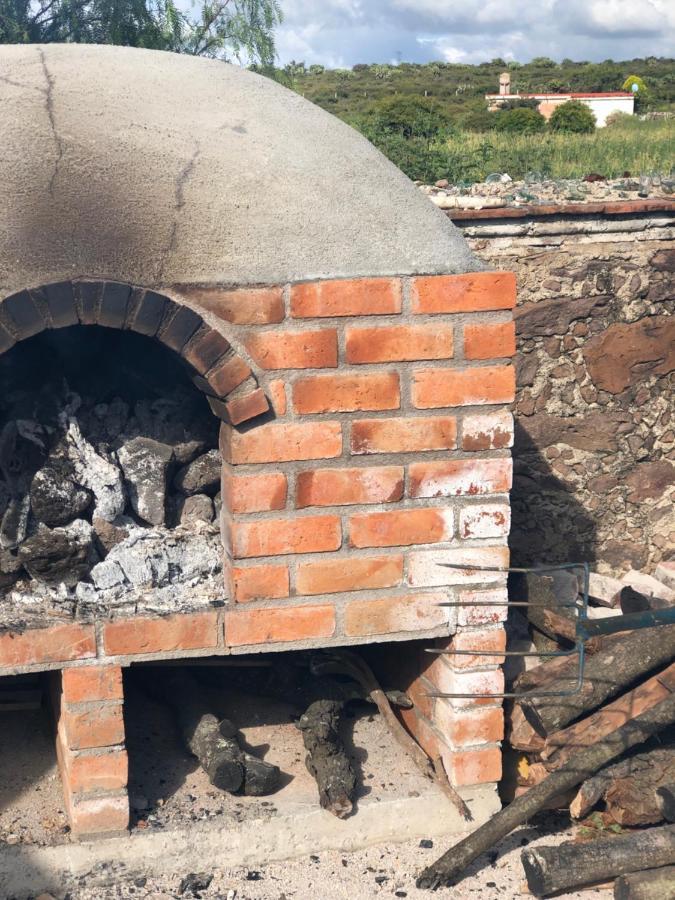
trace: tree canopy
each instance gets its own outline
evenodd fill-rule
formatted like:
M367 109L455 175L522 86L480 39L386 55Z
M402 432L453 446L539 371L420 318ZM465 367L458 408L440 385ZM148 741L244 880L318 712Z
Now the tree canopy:
M272 66L275 58L274 29L283 17L278 0L203 0L196 15L192 15L180 10L173 0L0 0L0 43L59 43L68 42L124 45L204 56L257 62L264 66Z
M595 130L596 122L595 116L590 108L579 101L573 100L557 106L554 110L549 121L550 126L553 131L572 133L590 133Z

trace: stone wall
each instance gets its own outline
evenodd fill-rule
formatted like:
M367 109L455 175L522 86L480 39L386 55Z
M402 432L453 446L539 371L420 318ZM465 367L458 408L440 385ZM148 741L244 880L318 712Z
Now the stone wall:
M513 564L589 560L597 570L618 573L632 567L650 569L660 560L675 555L675 391L675 298L673 289L675 204L665 201L660 210L642 209L646 204L616 204L612 209L585 215L570 206L561 214L531 210L485 210L454 217L477 254L496 268L516 271L518 287L517 330L517 389L512 532Z

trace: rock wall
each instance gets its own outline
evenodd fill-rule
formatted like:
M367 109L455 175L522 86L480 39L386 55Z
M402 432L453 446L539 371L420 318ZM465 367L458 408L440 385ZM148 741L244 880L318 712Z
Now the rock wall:
M486 210L457 222L477 254L497 269L516 271L518 288L517 329L517 389L512 534L513 563L590 560L598 571L620 572L632 567L650 570L661 559L675 557L675 296L673 286L675 259L673 204L664 203L662 212L631 213L629 203L621 215L570 215L512 218L513 210Z

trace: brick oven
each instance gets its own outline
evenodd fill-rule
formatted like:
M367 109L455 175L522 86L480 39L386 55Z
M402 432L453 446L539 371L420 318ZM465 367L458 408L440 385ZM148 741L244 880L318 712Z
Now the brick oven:
M0 675L51 671L58 757L72 830L84 835L125 829L129 817L121 671L138 662L402 641L387 663L416 705L402 714L406 725L431 756L440 757L454 786L482 785L491 798L500 775L501 706L497 700L431 699L429 692L500 692L499 656L429 656L426 646L497 651L504 649L503 608L470 604L505 600L505 576L476 568L508 566L514 342L512 273L483 270L452 225L391 165L351 129L274 83L224 64L118 47L5 47L0 50L0 100L7 111L0 194L0 367L22 411L3 412L4 442L24 466L38 439L80 447L66 476L83 495L75 530L92 538L71 548L72 523L42 512L34 492L37 467L21 482L6 463L0 485L3 547L0 551ZM51 391L43 359L62 358L86 391L135 364L138 390L184 376L194 407L209 415L215 438L192 449L137 428L132 449L123 438L126 425L109 426L106 449L85 430L82 401L67 393L54 427L43 432L37 409ZM45 567L44 558L65 540L70 569ZM115 469L104 489L91 473L95 457ZM158 472L161 485L179 485L175 500L146 491ZM152 540L152 566L129 553ZM201 474L218 456L219 489ZM217 558L195 575L196 563L217 543ZM125 490L117 505L109 503L112 482ZM218 527L197 512L218 509ZM15 384L23 365L34 379ZM171 525L166 503L180 503ZM129 474L141 454L141 476ZM204 488L185 488L191 476Z

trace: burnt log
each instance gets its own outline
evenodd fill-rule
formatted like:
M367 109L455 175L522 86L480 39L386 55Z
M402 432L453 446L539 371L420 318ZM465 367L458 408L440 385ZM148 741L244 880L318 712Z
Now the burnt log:
M584 674L584 686L580 692L564 697L540 697L531 699L523 698L519 702L525 716L539 735L546 736L557 731L584 714L592 711L619 694L642 676L646 676L660 666L670 663L675 656L675 625L665 625L633 631L624 635L609 649L601 650L587 659ZM574 689L576 679L569 677L559 682L557 689L561 691ZM570 657L572 675L578 660Z
M618 836L607 840L590 842L586 844L566 843L556 847L528 848L522 851L521 858L530 891L537 897L545 897L584 886L602 883L619 875L675 864L675 824L660 827Z
M340 720L344 705L343 701L320 700L312 703L296 724L297 728L302 732L304 746L307 750L306 767L317 783L321 807L327 810L340 819L345 819L353 810L353 797L356 786L356 777L339 733Z
M666 609L673 606L673 601L656 596L641 593L628 585L620 591L620 603L621 611L625 614L650 610ZM664 585L664 592L667 590Z
M669 822L675 822L675 783L662 786L657 789L657 800L659 807L664 819Z
M570 806L570 813L575 819L583 818L603 798L607 811L618 824L629 826L649 825L661 822L663 818L656 793L657 789L675 781L675 747L655 749L623 760L599 772L582 785Z
M666 866L658 868L622 875L614 882L614 900L664 900L675 897L675 866Z
M494 816L472 834L453 847L434 863L423 871L417 880L417 887L433 889L453 883L476 858L542 809L553 798L584 781L632 747L639 745L675 721L675 693L658 705L625 724L590 747L578 753L575 757Z

